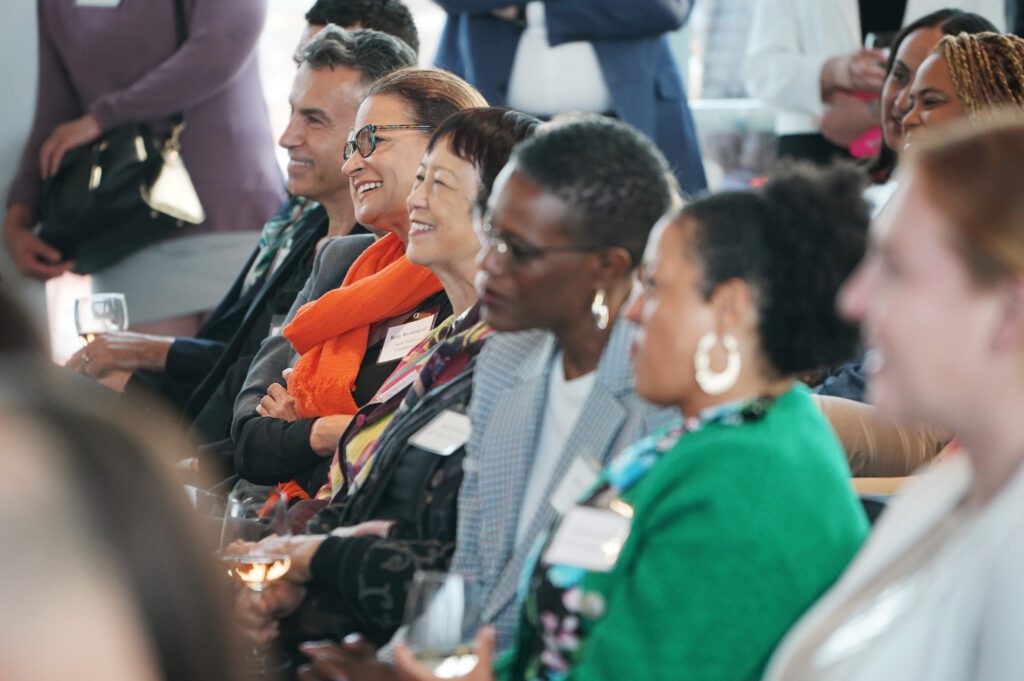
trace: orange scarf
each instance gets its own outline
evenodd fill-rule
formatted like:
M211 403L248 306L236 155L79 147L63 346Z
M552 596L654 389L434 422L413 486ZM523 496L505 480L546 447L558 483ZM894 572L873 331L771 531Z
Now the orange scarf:
M442 288L437 278L427 269L410 263L405 256L405 245L391 233L372 244L353 264L340 287L303 306L282 332L301 355L288 382L288 391L296 399L298 412L302 418L355 413L358 408L352 397L355 381L364 357L371 325L409 311Z

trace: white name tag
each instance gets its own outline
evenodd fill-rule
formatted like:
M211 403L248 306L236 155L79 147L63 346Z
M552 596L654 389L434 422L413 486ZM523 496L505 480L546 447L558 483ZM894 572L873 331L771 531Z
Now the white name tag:
M597 480L599 475L591 463L582 458L578 457L573 462L564 478L554 491L550 501L553 508L560 514L564 512L579 501L583 495L590 489Z
M118 7L122 0L76 0L76 6L87 7L100 7L111 8Z
M385 403L412 385L419 375L419 370L409 372L400 380L386 390L378 392L370 401L371 404L380 404Z
M544 563L569 565L593 572L609 572L614 566L630 531L631 519L613 511L580 506L575 506L566 512L552 540L543 557Z
M389 328L386 335L378 360L378 365L401 359L421 341L429 332L432 328L435 315L429 315L424 318Z
M442 456L449 456L468 442L472 431L470 418L463 414L450 410L445 410L409 439L409 443L435 454Z

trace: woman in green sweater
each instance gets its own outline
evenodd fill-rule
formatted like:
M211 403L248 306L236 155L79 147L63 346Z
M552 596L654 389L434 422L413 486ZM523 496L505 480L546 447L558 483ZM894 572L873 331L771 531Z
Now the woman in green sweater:
M838 287L863 254L868 220L857 174L844 168L816 172L792 166L755 192L718 194L695 202L658 224L644 258L644 290L626 314L640 326L635 348L637 393L655 403L679 407L678 423L632 446L606 469L596 486L565 514L537 551L534 567L524 580L522 621L515 647L492 666L488 635L478 642L481 661L468 679L643 679L758 680L775 645L795 621L837 578L866 536L867 520L851 488L843 450L796 375L850 358L857 344L856 330L839 321L833 303ZM413 678L433 679L406 648L399 649L400 666Z

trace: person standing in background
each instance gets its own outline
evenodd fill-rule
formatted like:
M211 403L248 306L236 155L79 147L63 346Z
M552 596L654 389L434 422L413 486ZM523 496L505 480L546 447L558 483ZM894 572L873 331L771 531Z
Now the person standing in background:
M747 53L745 76L747 87L752 96L777 109L776 131L779 136L779 156L826 163L835 157L848 155L847 147L879 125L878 100L886 74L886 56L885 51L861 48L869 34L883 37L926 14L943 8L949 3L939 0L756 0ZM1005 26L1005 12L1002 0L962 0L956 4L959 9L976 13L1000 27Z
M182 229L177 239L152 245L93 275L95 289L125 292L135 330L194 334L202 314L216 303L251 249L255 234L248 232L271 217L284 199L284 185L274 157L273 142L259 78L256 48L266 14L266 0L185 0L188 37L176 48L174 1L146 2L139 0L38 0L39 48L39 85L33 126L8 195L3 230L4 243L22 272L40 280L62 275L74 265L32 233L39 218L44 179L54 173L69 149L97 140L104 132L127 122L148 123L158 132L169 132L171 116L182 111L188 127L182 137L182 156L208 217L202 225Z
M610 114L629 123L654 140L667 159L683 191L690 195L707 189L695 127L688 107L682 76L669 47L666 33L684 25L692 6L690 0L560 0L556 2L535 1L509 5L508 0L434 0L448 12L448 21L441 39L436 65L459 73L479 89L492 105L504 105L545 118L564 112Z

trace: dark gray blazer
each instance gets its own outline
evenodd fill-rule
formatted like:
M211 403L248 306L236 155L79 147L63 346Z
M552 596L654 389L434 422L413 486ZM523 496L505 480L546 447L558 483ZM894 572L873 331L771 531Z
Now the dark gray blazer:
M518 609L515 597L522 570L535 541L549 529L560 514L550 503L543 503L529 523L525 537L515 541L523 495L528 482L545 413L548 381L556 345L553 334L535 329L527 332L495 334L478 356L470 412L472 432L463 464L464 476L459 495L457 546L450 570L473 576L475 590L468 629L491 623L497 627L499 652L507 648L512 641ZM556 466L543 498L550 499L576 459L581 459L599 471L610 459L635 440L656 430L677 415L674 410L655 407L639 398L634 391L633 365L628 352L636 327L621 318L616 323L599 363L594 384Z
M236 469L239 463L237 447L241 444L242 426L254 415L257 406L271 384L283 383L282 372L293 365L299 356L287 339L278 333L265 339L254 359L235 403L231 431L231 435L236 445ZM316 256L310 276L288 313L285 324L293 319L299 308L341 285L350 267L363 251L373 243L374 239L371 235L350 235L330 239ZM310 424L302 423L307 420L295 421L288 439L308 442ZM245 478L247 465L236 471Z

